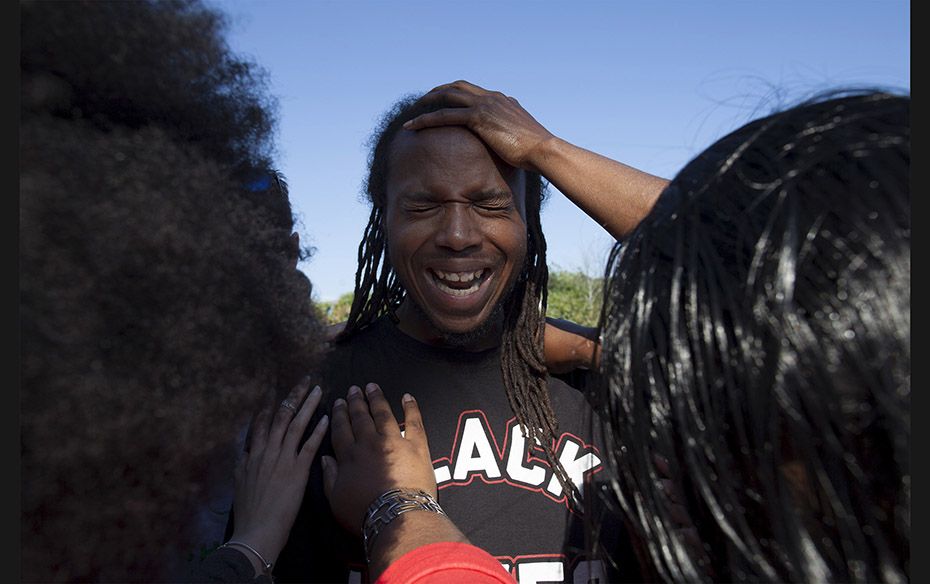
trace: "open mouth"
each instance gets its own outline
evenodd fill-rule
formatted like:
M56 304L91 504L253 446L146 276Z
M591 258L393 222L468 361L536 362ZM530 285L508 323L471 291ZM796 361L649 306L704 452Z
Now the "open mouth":
M478 291L483 283L488 279L492 272L489 268L478 269L480 270L452 272L429 268L428 271L432 277L433 283L443 292L450 295L462 297L471 295Z

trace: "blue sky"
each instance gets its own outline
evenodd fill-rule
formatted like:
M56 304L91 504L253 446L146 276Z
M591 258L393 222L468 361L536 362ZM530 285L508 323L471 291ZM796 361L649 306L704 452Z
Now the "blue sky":
M563 139L667 179L714 139L756 117L815 92L836 86L867 85L910 91L910 3L904 0L721 0L507 1L213 0L231 19L229 38L233 51L257 61L269 74L271 91L280 101L279 165L287 178L302 240L317 250L300 268L310 276L317 300L331 300L353 289L358 244L370 211L361 196L367 153L366 142L381 114L399 97L460 78L514 96L543 125ZM601 272L611 240L596 224L554 190L542 214L550 267Z

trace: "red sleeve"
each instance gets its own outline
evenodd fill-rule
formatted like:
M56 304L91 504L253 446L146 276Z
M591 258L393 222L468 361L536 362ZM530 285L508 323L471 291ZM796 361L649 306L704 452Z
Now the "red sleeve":
M467 582L471 584L514 584L515 580L510 575L496 559L484 550L469 544L454 542L442 542L422 546L407 553L391 564L377 580L375 584L447 584L451 582Z

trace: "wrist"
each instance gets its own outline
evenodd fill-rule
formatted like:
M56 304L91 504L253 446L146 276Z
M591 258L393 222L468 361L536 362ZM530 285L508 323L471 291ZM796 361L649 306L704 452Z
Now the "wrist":
M368 562L370 581L375 581L390 565L409 552L417 548L434 543L447 542L469 543L469 541L447 516L428 512L412 512L401 515L384 527L372 545Z
M370 559L371 549L383 530L404 514L414 511L425 511L442 516L446 515L431 493L418 489L395 488L387 491L376 498L368 507L362 525L363 545L365 549L366 559Z
M553 166L553 162L558 160L565 147L568 143L554 135L550 134L548 136L540 140L530 151L526 161L531 170L548 177L550 170Z
M226 542L219 546L221 548L228 548L235 549L244 554L251 564L256 575L261 574L265 574L273 581L272 573L277 553L273 559L263 553L256 545L246 539L239 539L235 535Z

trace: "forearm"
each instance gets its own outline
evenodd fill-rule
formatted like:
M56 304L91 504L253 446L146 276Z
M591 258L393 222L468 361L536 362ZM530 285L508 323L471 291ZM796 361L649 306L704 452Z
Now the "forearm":
M546 325L544 335L544 350L547 367L551 373L566 373L575 369L586 369L599 366L600 356L600 346L597 336L597 329L592 327L586 327L570 321L546 317Z
M421 511L412 511L399 516L382 528L372 546L369 561L369 574L371 581L375 581L390 564L408 552L418 547L432 543L445 542L456 542L469 543L467 539L448 517L436 513Z
M555 187L618 240L626 237L649 212L668 181L569 143L555 136L538 145L529 163Z

